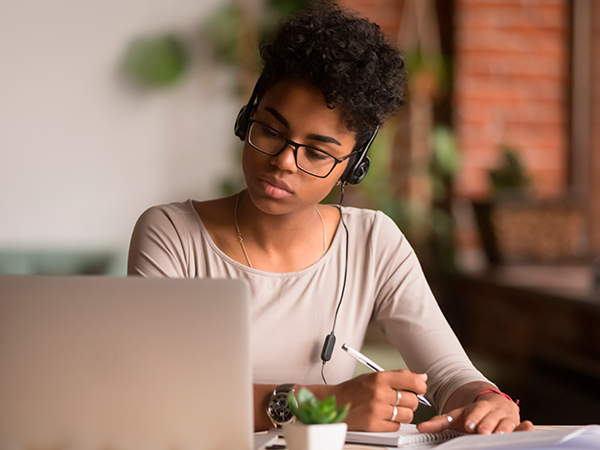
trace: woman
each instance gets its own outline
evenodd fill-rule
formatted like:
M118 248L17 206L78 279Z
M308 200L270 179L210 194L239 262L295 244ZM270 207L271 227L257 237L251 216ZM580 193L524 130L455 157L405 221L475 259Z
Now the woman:
M401 106L405 75L403 57L386 40L378 26L344 12L334 6L322 6L306 12L282 25L274 41L260 49L265 65L250 102L240 111L234 132L244 141L243 166L247 189L231 197L203 202L190 201L152 207L140 217L132 236L128 270L130 275L180 277L240 277L250 284L254 381L255 426L258 431L291 420L286 402L287 392L306 386L321 399L335 394L339 404L352 404L347 420L350 430L391 431L412 420L418 401L416 395L427 393L441 415L419 425L419 431L432 432L450 427L472 433L508 432L533 428L529 422L520 423L518 406L474 369L441 313L426 282L414 252L395 224L381 212L319 204L336 184L358 184L368 168L366 153L378 127ZM339 349L342 342L359 349L369 322L374 320L400 352L411 371L388 371L351 378L355 361ZM338 344L333 344L330 334L335 334Z

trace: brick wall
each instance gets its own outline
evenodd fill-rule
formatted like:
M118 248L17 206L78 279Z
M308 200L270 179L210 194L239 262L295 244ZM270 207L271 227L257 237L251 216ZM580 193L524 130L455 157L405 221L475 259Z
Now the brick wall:
M369 20L378 24L390 38L391 40L395 42L401 19L403 0L338 0L334 2L343 7L356 11L360 16L368 18Z
M487 170L499 164L499 146L504 143L517 147L533 179L535 193L542 197L559 197L564 196L567 182L568 90L569 59L568 2L564 0L456 0L455 25L456 58L455 62L454 121L463 162L457 185L459 194L471 197L486 196L489 188Z

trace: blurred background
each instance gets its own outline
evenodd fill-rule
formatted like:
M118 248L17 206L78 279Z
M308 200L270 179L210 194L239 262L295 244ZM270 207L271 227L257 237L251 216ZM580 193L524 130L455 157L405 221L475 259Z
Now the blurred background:
M504 390L521 400L522 416L541 424L600 423L600 86L600 2L580 0L338 0L341 4L376 22L405 53L409 75L406 106L381 131L371 151L371 172L362 184L346 191L346 204L382 209L397 222L417 251L440 304L475 364ZM129 236L138 216L151 205L191 198L202 200L229 194L244 186L239 167L241 144L232 131L237 112L246 101L261 69L256 45L271 34L281 16L294 13L306 5L307 0L54 0L6 0L0 3L0 212L0 273L99 274L124 275ZM364 347L385 366L397 367L403 362L373 328ZM338 202L339 192L333 192L329 201Z

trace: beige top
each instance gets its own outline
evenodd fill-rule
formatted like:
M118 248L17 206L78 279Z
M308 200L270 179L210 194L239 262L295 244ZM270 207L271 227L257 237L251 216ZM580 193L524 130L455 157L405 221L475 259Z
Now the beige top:
M251 292L251 336L254 382L274 384L289 383L322 384L320 354L325 337L331 330L343 283L346 246L346 234L341 225L324 257L310 267L291 273L272 273L250 268L228 257L214 243L189 199L186 203L174 203L150 208L139 219L133 233L129 254L128 273L151 277L183 277L242 278L248 282ZM328 384L337 384L352 377L356 361L340 349L343 343L360 349L368 323L375 320L387 337L397 348L411 371L428 374L428 395L440 411L454 389L472 381L488 381L472 365L441 312L432 294L413 250L394 222L382 212L342 206L343 216L349 232L349 253L347 283L335 330L337 341L332 358L325 366L325 376Z

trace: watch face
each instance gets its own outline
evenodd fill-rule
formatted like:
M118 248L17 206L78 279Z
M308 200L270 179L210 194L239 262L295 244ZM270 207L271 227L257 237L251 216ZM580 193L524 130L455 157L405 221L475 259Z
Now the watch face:
M269 407L269 414L273 420L279 423L285 423L291 420L294 417L289 408L288 399L288 392L279 392L273 396L270 402Z

